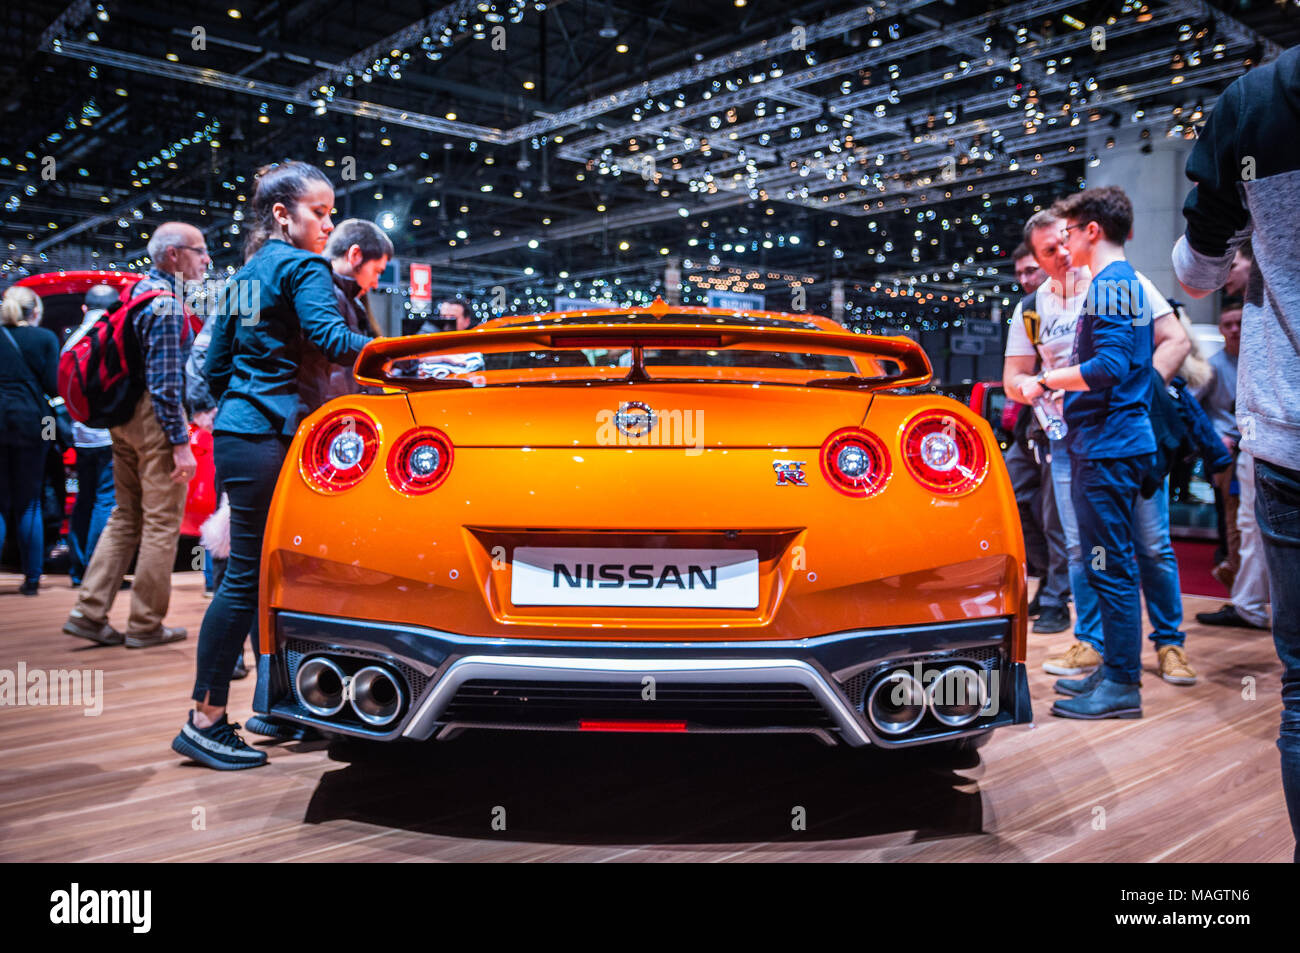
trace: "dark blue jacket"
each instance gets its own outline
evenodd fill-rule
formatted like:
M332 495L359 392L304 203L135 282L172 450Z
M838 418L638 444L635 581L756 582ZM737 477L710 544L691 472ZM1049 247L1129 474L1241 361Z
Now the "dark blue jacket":
M1076 342L1076 359L1089 391L1065 393L1064 414L1068 426L1067 445L1071 455L1085 459L1109 459L1153 454L1156 446L1149 417L1152 360L1154 345L1150 302L1146 301L1134 270L1127 261L1114 261L1094 277L1078 326Z
M317 347L331 362L351 365L370 338L348 329L337 307L330 268L326 259L278 240L269 240L232 278L224 290L214 320L206 367L210 390L219 403L214 432L292 436L309 410L299 393L297 377L306 340Z

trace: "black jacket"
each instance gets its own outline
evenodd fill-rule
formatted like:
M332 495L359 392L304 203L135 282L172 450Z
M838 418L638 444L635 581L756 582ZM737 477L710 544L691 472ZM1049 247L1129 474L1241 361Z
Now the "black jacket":
M272 434L291 437L308 410L298 390L298 375L305 342L315 345L333 362L351 365L369 338L349 329L338 311L328 262L322 257L273 239L268 242L227 282L214 318L206 365L209 389L219 405L214 432L245 434Z
M19 327L4 327L0 334L0 445L17 446L39 445L42 440L43 421L53 414L45 398L58 396L57 375L59 344L56 335L46 328L23 326ZM7 331L17 346L17 351L5 337Z
M336 397L368 391L355 381L351 364L343 365L331 362L317 347L309 342L304 342L298 378L300 396L309 411L313 411ZM333 273L332 277L336 303L339 311L351 331L370 337L371 329L364 295L360 294L358 285L354 279Z

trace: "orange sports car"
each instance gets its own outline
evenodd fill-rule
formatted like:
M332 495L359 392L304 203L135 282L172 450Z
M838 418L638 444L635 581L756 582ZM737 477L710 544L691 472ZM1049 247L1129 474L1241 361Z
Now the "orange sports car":
M264 540L257 710L335 733L379 739L446 737L466 728L656 732L802 733L855 746L977 742L998 726L1029 722L1024 555L1014 494L988 423L953 399L897 392L928 381L932 368L920 347L908 339L854 334L819 316L670 307L659 300L647 308L499 318L470 331L376 340L357 359L356 378L384 393L338 398L303 422L279 479Z

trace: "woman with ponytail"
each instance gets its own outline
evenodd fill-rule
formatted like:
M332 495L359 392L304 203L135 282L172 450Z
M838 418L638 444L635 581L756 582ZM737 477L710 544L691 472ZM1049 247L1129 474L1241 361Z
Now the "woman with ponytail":
M215 468L230 505L230 552L228 565L203 621L198 642L194 710L171 746L177 752L214 769L230 770L264 765L267 754L246 745L226 716L229 681L243 642L255 622L258 599L261 543L272 495L292 437L307 412L296 381L305 341L337 364L351 364L369 339L347 327L336 305L329 263L322 255L333 226L334 191L324 173L305 162L287 161L262 168L257 174L245 219L249 226L244 265L227 284L214 319L206 366L209 387L219 405L213 426Z

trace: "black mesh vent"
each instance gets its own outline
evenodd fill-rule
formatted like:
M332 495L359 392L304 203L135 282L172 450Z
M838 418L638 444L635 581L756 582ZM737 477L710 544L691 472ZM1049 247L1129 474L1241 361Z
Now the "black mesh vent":
M407 693L406 710L422 695L429 681L427 676L403 662L353 649L341 648L316 643L290 639L284 643L284 652L292 698L302 715L312 717L301 705L301 700L298 696L296 679L299 666L307 656L324 655L339 664L345 673L350 675L369 664L376 663L381 664L399 674L405 682L405 689ZM358 719L349 705L329 720L372 731L377 730ZM381 731L391 731L404 718L404 713Z
M463 683L439 720L448 723L566 725L585 720L629 720L686 722L689 727L833 727L833 722L809 690L798 684L723 684L657 685L654 700L644 700L642 683L540 682L487 679Z

